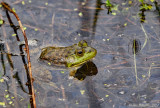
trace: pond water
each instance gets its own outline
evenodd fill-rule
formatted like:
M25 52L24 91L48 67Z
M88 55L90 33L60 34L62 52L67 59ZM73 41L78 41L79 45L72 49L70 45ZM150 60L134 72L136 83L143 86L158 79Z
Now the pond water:
M160 107L160 59L160 44L160 4L158 0L145 2L147 6L152 5L152 9L143 9L141 3L137 0L119 0L109 1L114 7L106 7L106 0L27 0L21 1L5 0L11 7L15 9L23 25L26 29L27 37L29 41L29 46L31 59L32 71L34 79L34 87L35 91L37 108L156 108ZM1 51L0 76L0 107L15 108L30 108L30 97L28 94L28 87L26 86L27 78L26 74L27 62L27 57L24 50L25 46L23 44L24 39L20 29L14 30L9 21L5 10L1 8L0 16L5 22L0 28L0 47ZM86 40L89 46L91 46L97 50L97 54L91 61L79 68L75 74L71 76L70 69L65 68L61 68L43 63L38 60L42 48L49 46L54 46L58 47L63 46L70 46L77 43L82 40ZM9 15L15 27L19 24L10 12ZM17 33L20 41L17 41L15 34Z

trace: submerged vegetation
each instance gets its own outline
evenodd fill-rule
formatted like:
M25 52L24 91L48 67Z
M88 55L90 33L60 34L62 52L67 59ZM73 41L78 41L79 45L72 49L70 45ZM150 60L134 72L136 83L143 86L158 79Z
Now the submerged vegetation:
M145 12L151 10L153 6L151 6L153 5L148 3L144 0L139 0L140 5L139 6L139 12L140 10L139 15L141 23L143 23L145 20ZM108 10L108 15L110 12L111 14L114 9L116 12L119 12L118 7L117 8L118 4L113 4L112 5L111 0L106 0L106 1L105 5ZM150 0L152 4L154 1L154 4L156 8L157 12L158 10L158 12L160 16L160 11L159 7L158 2L154 0ZM132 1L128 1L128 4L132 4ZM127 11L129 7L127 7L126 9ZM116 15L116 13L112 14L115 15Z
M105 5L108 10L108 15L111 11L112 14L112 8L114 7L110 2L109 0L106 0L106 5Z
M140 17L140 21L143 23L145 20L145 11L150 10L152 9L152 5L145 3L144 0L139 0L141 4L140 5L140 11L139 15Z

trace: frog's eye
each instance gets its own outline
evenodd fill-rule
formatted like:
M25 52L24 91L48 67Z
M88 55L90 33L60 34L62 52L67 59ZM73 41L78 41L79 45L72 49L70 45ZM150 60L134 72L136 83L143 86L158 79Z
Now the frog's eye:
M78 51L77 52L78 57L79 56L83 56L83 52L84 51L80 50Z
M83 49L80 49L76 50L76 55L81 56L85 55L84 54L84 50Z

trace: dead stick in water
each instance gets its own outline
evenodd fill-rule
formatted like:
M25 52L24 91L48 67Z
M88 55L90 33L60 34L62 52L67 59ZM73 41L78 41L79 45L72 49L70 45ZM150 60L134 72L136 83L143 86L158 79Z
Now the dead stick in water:
M29 73L29 79L30 85L27 87L29 87L29 91L32 97L30 100L31 106L32 108L36 108L35 93L34 92L33 81L32 74L31 65L30 58L29 49L27 37L24 29L23 28L22 24L18 16L10 7L7 3L3 2L1 2L1 3L3 7L4 8L8 11L12 13L12 15L13 13L16 18L20 26L20 28L24 36L25 44L26 51L27 55L28 65L29 71L28 75Z

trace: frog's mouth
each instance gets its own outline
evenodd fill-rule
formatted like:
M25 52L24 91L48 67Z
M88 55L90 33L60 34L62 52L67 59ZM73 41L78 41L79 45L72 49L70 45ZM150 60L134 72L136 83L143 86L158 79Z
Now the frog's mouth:
M90 53L84 54L83 57L79 57L73 56L67 59L69 59L69 63L68 61L66 65L68 67L77 67L92 59L92 58L96 56L97 52L95 48L94 51Z

